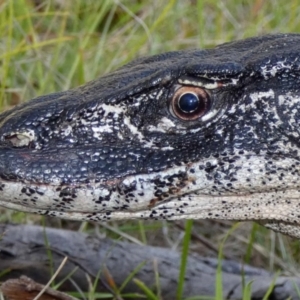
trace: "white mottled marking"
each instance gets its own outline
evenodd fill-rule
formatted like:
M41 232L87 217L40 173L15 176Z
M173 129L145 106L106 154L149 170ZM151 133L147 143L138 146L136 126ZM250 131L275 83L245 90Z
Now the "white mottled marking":
M196 86L201 87L203 87L207 89L216 89L218 86L218 82L206 83L200 81L200 79L196 78L198 79L193 80L183 79L179 79L178 81L180 84Z

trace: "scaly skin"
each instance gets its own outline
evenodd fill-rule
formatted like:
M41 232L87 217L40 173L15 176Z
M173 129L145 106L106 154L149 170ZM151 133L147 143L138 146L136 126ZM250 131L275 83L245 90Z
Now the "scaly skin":
M295 237L300 237L300 149L300 35L292 34L282 35L278 34L225 44L209 50L192 50L167 53L137 60L108 75L73 90L40 97L0 114L0 205L8 208L69 219L98 221L113 219L145 218L164 219L203 218L258 221L268 227Z

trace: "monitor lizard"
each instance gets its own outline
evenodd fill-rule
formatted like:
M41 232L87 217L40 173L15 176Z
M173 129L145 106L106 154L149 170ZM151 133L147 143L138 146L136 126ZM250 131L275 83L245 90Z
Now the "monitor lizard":
M101 221L123 219L216 219L256 221L275 230L300 239L300 34L274 34L223 44L212 49L176 51L138 59L111 73L77 88L36 98L15 107L0 114L0 205L12 209L56 217L77 220Z

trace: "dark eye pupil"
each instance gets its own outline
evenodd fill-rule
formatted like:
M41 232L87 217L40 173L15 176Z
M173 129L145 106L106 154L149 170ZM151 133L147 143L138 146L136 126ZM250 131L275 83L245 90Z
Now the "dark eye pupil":
M210 95L205 89L199 87L187 86L182 86L175 92L171 100L170 105L170 110L171 114L181 120L190 121L199 119L206 114L209 110L211 106L211 102Z
M179 108L184 112L189 113L191 113L197 109L199 105L199 101L198 96L192 93L186 93L182 95L179 100L178 103Z

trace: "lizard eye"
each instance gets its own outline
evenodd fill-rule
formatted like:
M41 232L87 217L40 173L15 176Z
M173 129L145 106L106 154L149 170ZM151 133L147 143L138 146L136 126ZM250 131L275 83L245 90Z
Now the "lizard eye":
M196 87L180 87L175 93L171 101L171 109L173 114L177 117L182 120L194 120L199 118L203 116L208 110L210 106L210 98L208 94L204 89Z

